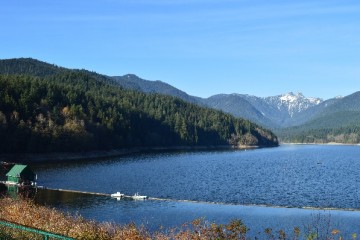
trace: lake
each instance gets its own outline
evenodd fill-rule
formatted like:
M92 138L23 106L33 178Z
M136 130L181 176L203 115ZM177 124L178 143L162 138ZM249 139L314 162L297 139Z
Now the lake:
M171 227L176 226L199 217L205 217L210 221L223 223L235 218L241 218L255 233L267 228L291 230L295 226L303 227L311 221L315 221L320 213L323 221L331 221L333 227L338 227L349 232L356 232L360 227L360 194L358 190L360 186L360 146L314 145L282 145L279 147L248 150L190 151L152 152L95 161L83 161L71 163L39 164L31 167L38 175L38 185L54 188L69 189L105 193L112 193L119 191L132 196L135 192L152 197L169 199L165 201L140 201L118 200L107 197L62 193L54 191L39 190L37 200L72 212L77 211L86 217L103 221L112 221L120 223L136 222L154 230L160 226ZM302 208L331 208L337 210L310 210Z

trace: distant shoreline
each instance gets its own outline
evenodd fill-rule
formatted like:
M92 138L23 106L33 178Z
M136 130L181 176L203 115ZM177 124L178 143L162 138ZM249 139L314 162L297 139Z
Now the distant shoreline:
M185 146L163 147L142 147L122 149L108 150L100 151L78 152L65 152L43 153L35 153L13 154L0 154L0 161L6 162L17 163L30 163L34 164L41 163L48 163L65 162L85 160L92 160L122 156L144 152L151 151L165 151L188 150L202 150L231 149L238 150L252 149L266 147L276 147L274 146L246 146L242 145L238 147L235 147L227 145L222 145L218 146Z
M142 147L110 150L82 152L65 152L43 153L35 153L13 154L0 154L0 162L20 163L29 164L47 163L66 162L86 160L93 160L116 157L125 156L138 153L153 151L160 151L203 150L209 150L226 149L241 150L263 148L274 147L278 146L247 146L243 145L236 147L231 146L227 145L221 145L219 146L185 146L163 147ZM322 145L345 146L360 146L360 143L358 144L334 143L336 142L326 143L285 143L283 142L278 145Z
M323 143L296 143L290 142L292 143L286 143L282 142L282 143L279 144L282 145L337 145L342 146L340 145L347 146L360 146L360 143L356 143L350 144L352 143L339 143L335 142Z

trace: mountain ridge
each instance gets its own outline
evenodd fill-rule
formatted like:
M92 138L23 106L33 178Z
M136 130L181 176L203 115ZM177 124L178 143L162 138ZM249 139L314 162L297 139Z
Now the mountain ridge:
M218 94L205 98L201 98L187 95L176 94L176 96L181 98L186 101L190 101L197 104L220 110L238 117L247 119L260 125L273 130L284 142L329 142L336 141L346 143L356 143L360 142L360 108L356 103L360 101L357 97L360 93L356 92L344 97L336 97L328 99L323 99L315 97L307 97L300 92L289 92L287 93L266 97L259 97L247 94L234 93L230 94ZM158 89L158 93L165 93ZM175 88L172 85L167 87Z
M197 104L201 106L205 106L229 113L237 117L241 117L249 120L268 128L273 129L281 128L303 123L306 119L299 123L296 119L292 119L294 115L298 115L309 108L319 104L324 101L322 99L313 97L307 98L301 93L295 94L291 92L279 95L266 97L259 97L247 94L234 93L230 94L224 94L222 93L211 96L207 98L203 98L190 95L162 81L156 80L157 81L146 80L141 78L134 74L126 74L126 75L112 77L123 87L129 89L151 93L158 93L178 97L188 102ZM295 101L295 99L299 99L302 101Z
M125 88L135 90L141 91L147 93L158 93L178 97L182 99L191 103L197 103L201 102L201 98L188 95L187 93L178 89L174 87L169 84L159 80L152 81L143 79L134 74L127 74L122 76L113 76L112 78L116 80L119 84Z
M323 101L323 100L319 98L310 97L310 98L306 97L300 92L299 92L295 94L292 92L288 92L288 93L275 96L270 96L263 99L271 104L276 106L280 111L283 109L288 113L291 118L296 114L301 112L309 108L310 107L317 105Z
M288 129L291 133L293 128L298 129L303 128L304 130L309 129L309 125L313 124L320 128L323 122L323 126L339 126L351 129L353 125L360 125L357 117L357 113L360 109L356 103L360 101L360 92L356 92L348 96L342 97L336 97L325 100L314 97L306 97L300 92L290 92L274 96L264 97L259 97L247 94L234 93L230 94L219 94L204 98L192 96L183 91L176 88L165 82L157 80L153 81L143 79L133 74L127 74L123 76L118 76L112 77L91 72L84 70L76 70L108 82L114 85L124 87L122 88L148 93L152 93L168 95L179 98L187 102L219 110L237 117L243 118L272 130L281 135L284 132L280 129ZM55 65L50 65L51 71L60 72L67 70ZM345 119L340 115L345 113L350 119ZM31 69L36 72L37 68ZM341 121L339 125L336 120ZM29 59L22 59L23 62ZM40 74L50 74L40 72Z

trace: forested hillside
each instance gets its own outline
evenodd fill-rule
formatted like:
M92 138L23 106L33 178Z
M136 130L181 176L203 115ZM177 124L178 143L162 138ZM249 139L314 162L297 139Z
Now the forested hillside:
M123 89L112 78L84 70L70 70L31 59L0 60L0 153L76 151L102 150L135 147L160 146L197 146L233 144L271 146L278 145L276 135L248 121L236 118L228 114L194 105L173 97L156 94L149 94Z
M326 114L311 121L305 124L296 127L288 128L277 130L277 133L280 137L283 142L313 143L327 143L331 142L342 143L354 144L360 142L360 112L356 111L338 111L330 114Z
M327 143L331 142L355 144L360 142L360 107L358 103L360 102L360 92L357 92L345 97L337 99L332 99L326 102L326 106L318 106L317 113L313 119L305 124L295 127L283 129L277 131L283 142L317 143Z

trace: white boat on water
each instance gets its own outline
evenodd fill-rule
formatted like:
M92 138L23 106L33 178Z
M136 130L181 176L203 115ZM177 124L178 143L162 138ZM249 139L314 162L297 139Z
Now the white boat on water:
M120 193L121 192L117 192L113 194L111 194L111 197L116 198L120 198L124 197L124 194Z
M138 200L142 200L147 199L147 196L143 196L138 194L139 193L135 193L132 197L133 199Z

